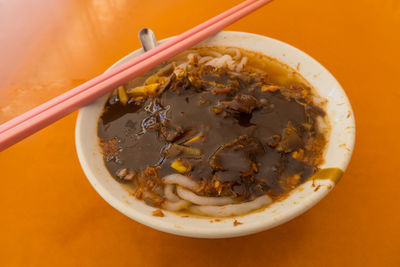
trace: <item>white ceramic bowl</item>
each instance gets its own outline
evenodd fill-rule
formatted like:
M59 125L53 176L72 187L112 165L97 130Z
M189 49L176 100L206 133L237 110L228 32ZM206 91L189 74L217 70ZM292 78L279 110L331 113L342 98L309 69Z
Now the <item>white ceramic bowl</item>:
M314 181L310 180L295 189L285 200L274 203L263 210L236 217L239 222L244 223L233 227L234 218L223 219L219 222L210 223L210 218L193 217L183 218L178 214L166 211L164 217L155 217L151 215L155 208L148 206L142 201L137 200L126 191L119 183L114 180L105 167L97 135L97 123L108 96L102 97L80 110L76 125L76 147L81 165L88 179L95 189L108 203L121 212L136 221L161 231L184 236L207 238L221 238L245 235L265 230L283 223L301 214L317 203L333 188L348 165L353 149L355 138L355 124L352 109L345 93L340 85L332 75L321 65L315 60L303 52L283 42L267 37L249 33L225 31L219 33L203 42L197 46L234 46L262 53L279 61L295 69L312 85L319 95L328 100L326 110L331 126L331 130L324 156L325 162L320 168L334 168L320 173ZM125 57L116 63L111 68L141 54L143 50L139 49Z

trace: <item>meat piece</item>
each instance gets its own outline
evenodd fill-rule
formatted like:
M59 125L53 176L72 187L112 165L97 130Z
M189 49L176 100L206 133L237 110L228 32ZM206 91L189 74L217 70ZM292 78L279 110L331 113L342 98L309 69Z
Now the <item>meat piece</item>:
M220 104L222 107L236 111L242 113L250 114L253 110L261 107L262 105L256 98L250 95L244 94L240 94L234 97L234 99L230 101L221 101Z
M184 132L181 126L174 126L169 123L166 123L166 126L161 127L160 131L168 142L172 142L178 139Z

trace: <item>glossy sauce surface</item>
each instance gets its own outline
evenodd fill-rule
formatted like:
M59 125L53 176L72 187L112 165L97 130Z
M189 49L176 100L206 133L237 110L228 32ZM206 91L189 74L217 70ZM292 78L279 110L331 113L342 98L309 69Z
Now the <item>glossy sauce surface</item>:
M313 104L311 89L286 67L262 55L241 50L241 54L250 58L244 71L239 73L225 68L220 69L195 63L196 69L188 71L182 79L174 78L169 87L158 96L135 100L132 96L126 104L120 102L118 93L113 94L106 104L104 112L99 122L98 134L105 146L105 163L110 172L118 181L127 182L118 174L125 169L139 173L144 172L147 166L156 167L159 177L178 172L170 166L177 160L187 163L190 169L183 173L205 185L205 190L198 193L209 196L228 196L249 199L265 194L278 197L304 181L318 169L325 140L316 123L316 116L324 116L324 112ZM171 156L169 152L171 144L185 145L192 138L198 136L202 137L189 146L201 151L200 155L181 153ZM173 60L178 66L190 52L206 57L210 51L224 52L222 47L199 49L187 52ZM126 86L128 91L144 81L142 77ZM164 133L176 132L176 128L181 132L171 140ZM115 142L115 153L109 153L107 143ZM216 181L223 184L223 188L212 188ZM299 152L305 154L301 158L294 158ZM264 90L264 86L271 86L271 90ZM146 78L158 71L154 69ZM227 87L230 92L224 92Z

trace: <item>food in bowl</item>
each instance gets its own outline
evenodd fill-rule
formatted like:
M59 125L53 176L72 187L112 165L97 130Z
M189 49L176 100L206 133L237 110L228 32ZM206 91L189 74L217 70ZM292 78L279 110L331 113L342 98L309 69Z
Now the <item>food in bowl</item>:
M244 214L261 208L285 197L292 190L310 178L319 168L323 161L323 153L326 142L327 122L322 101L303 78L292 69L264 55L233 47L203 47L189 50L158 67L118 88L110 95L98 123L98 134L104 155L104 162L111 175L118 181L131 188L134 196L153 207L215 217L224 217Z

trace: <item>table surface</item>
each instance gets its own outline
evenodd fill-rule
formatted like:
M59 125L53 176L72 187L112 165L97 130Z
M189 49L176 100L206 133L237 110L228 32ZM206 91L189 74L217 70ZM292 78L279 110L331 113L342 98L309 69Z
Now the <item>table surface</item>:
M277 0L231 26L227 30L251 32L272 37L293 45L314 57L332 72L346 90L354 109L357 126L356 146L350 165L338 186L316 206L298 218L273 229L249 236L231 239L205 240L180 237L156 231L133 221L112 208L94 190L86 179L79 164L74 145L74 128L77 112L72 114L5 151L0 153L1 184L0 189L0 266L7 266L96 266L225 266L262 266L400 266L400 215L399 208L400 170L399 166L400 134L399 112L400 2L396 0L334 1L301 1ZM182 32L240 2L229 0L157 0L40 0L26 0L12 1L0 0L0 123L5 121L101 73L120 58L139 47L137 33L143 27L151 27L160 39Z

